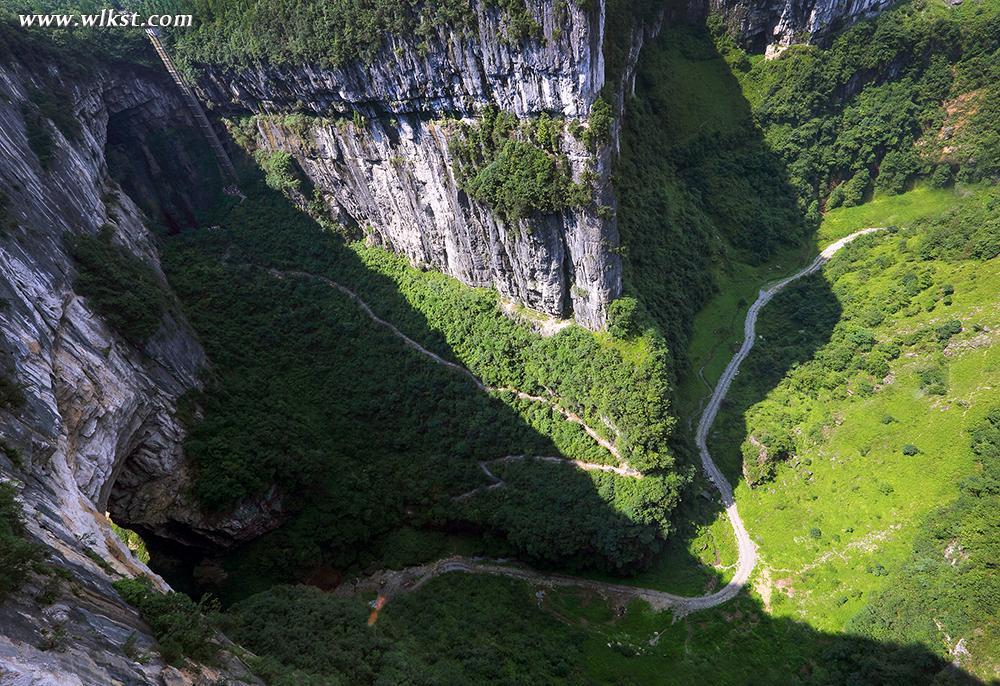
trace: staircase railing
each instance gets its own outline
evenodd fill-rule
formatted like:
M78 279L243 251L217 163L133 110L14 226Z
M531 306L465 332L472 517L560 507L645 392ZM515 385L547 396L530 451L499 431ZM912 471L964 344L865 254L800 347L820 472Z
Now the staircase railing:
M146 28L146 33L167 71L180 90L191 113L213 151L222 170L232 183L237 194L239 189L235 187L238 182L237 172L229 156L208 119L195 93L186 83L163 46L155 30Z

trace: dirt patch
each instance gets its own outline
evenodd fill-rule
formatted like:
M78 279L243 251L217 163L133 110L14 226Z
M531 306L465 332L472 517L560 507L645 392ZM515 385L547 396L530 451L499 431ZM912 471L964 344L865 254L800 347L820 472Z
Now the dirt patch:
M972 118L978 112L984 89L979 89L961 95L944 103L945 115L944 121L938 130L928 133L918 141L917 146L926 158L936 162L956 161L956 153L960 153L962 132Z
M951 566L955 566L969 559L969 555L956 539L952 539L945 548L944 552L944 556Z
M760 597L766 612L770 613L772 609L771 598L772 598L773 586L771 578L770 569L764 566L754 583L754 589Z
M971 337L963 340L951 340L943 351L943 355L947 357L953 356L965 351L990 347L996 337L996 332L988 327L984 327L982 331Z
M793 586L792 579L790 578L782 578L784 579L779 579L775 582L775 586L780 592L784 593L787 597L791 598L795 597L796 592Z

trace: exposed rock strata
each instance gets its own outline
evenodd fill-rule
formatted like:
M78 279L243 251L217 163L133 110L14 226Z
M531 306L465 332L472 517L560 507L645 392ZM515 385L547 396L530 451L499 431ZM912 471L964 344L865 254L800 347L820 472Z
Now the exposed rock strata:
M547 216L536 216L510 226L457 188L443 116L472 120L488 104L526 118L544 113L584 121L604 84L604 2L587 11L574 4L532 0L528 4L545 37L515 45L506 42L501 9L476 5L477 19L472 30L455 32L443 27L423 50L412 37L391 37L369 67L353 65L340 69L259 66L238 70L204 69L198 88L216 110L228 115L305 113L314 117L306 135L271 123L260 122L259 145L291 153L324 196L333 219L366 229L368 240L406 255L415 264L440 270L474 286L490 286L532 308L594 328L604 326L607 304L621 293L621 268L618 232L612 212L597 210L601 205L612 206L609 145L594 153L567 134L562 145L578 182L589 169L596 178L593 204Z
M97 73L85 80L64 78L55 65L0 64L0 188L7 200L7 228L0 236L0 372L19 383L26 401L22 407L0 411L0 478L17 482L31 537L43 545L53 564L71 570L74 581L57 583L53 599L35 600L40 587L50 582L36 573L26 588L0 606L0 683L108 684L212 683L224 673L195 665L185 673L166 666L153 655L143 664L123 654L122 646L131 634L139 652L151 653L154 643L137 614L120 599L109 584L116 576L144 574L166 588L113 534L104 513L108 507L152 529L168 523L203 524L203 517L183 498L185 471L179 445L185 431L174 416L177 397L196 385L205 354L179 313L168 313L154 336L139 349L119 338L72 288L74 269L65 244L66 236L95 233L105 223L114 227L115 240L159 272L157 250L140 211L110 178L104 158L109 119L121 113L142 111L144 116L184 127L186 118L164 79L146 71L126 69ZM44 121L57 146L45 170L27 140L22 108L31 108L29 94L36 89L65 93L64 107L71 107L82 128L72 141ZM116 481L141 472L146 480L127 495L114 488ZM160 492L158 507L132 507L146 489ZM233 662L233 675L245 672Z

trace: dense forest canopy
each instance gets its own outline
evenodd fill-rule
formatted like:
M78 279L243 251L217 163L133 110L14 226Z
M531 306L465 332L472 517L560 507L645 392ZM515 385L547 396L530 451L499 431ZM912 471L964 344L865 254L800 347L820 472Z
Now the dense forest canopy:
M852 27L834 39L830 47L791 46L775 61L749 57L724 34L716 32L718 48L744 86L769 148L778 155L788 170L789 179L806 208L816 201L830 207L860 203L875 191L899 195L919 177L945 187L954 179L965 182L1000 179L1000 10L995 2L973 2L957 7L919 0Z

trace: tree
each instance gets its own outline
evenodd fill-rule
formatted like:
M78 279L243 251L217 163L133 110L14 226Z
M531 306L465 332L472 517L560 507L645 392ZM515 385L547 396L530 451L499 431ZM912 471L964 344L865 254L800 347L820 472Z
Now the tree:
M908 181L919 169L919 162L912 148L904 150L893 150L887 153L880 164L876 187L879 191L891 194L899 194L905 192Z
M25 530L20 508L16 500L14 486L9 483L0 483L0 598L20 587L26 579L32 563L42 560L42 554L39 547L25 538Z
M609 333L616 338L623 339L630 339L639 333L638 317L639 313L639 302L633 297L623 297L612 302L608 308Z

